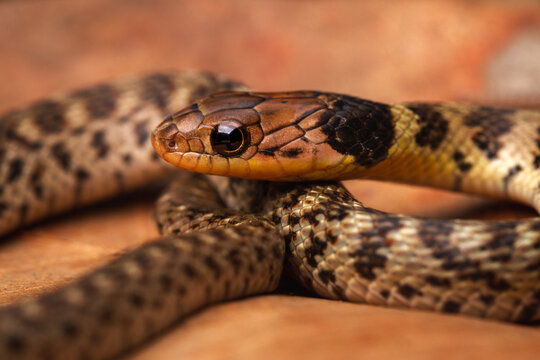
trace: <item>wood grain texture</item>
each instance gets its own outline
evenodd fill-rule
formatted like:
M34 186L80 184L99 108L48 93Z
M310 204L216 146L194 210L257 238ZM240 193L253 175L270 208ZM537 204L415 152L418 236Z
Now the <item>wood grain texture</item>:
M450 100L473 94L481 98L490 82L485 71L491 61L524 31L540 27L540 8L535 2L465 1L365 2L339 1L299 1L205 0L194 2L164 1L84 1L49 0L0 2L0 110L5 110L48 95L119 76L156 70L195 68L219 72L241 80L258 90L304 89L309 88L343 92L387 102L414 100ZM378 308L296 296L268 295L223 305L202 311L131 356L135 359L209 358L296 358L300 357L327 358L345 357L398 358L536 358L540 347L539 329L443 315ZM152 221L153 193L125 198L47 221L2 240L0 244L0 304L6 304L54 288L152 238L157 233ZM349 182L348 187L369 206L414 215L445 217L515 217L535 215L531 210L432 190L367 182Z

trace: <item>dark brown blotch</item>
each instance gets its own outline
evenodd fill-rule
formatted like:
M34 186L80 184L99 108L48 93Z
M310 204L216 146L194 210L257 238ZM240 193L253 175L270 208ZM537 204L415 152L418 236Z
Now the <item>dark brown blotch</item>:
M53 157L58 163L63 170L66 171L70 170L71 166L71 154L67 150L64 143L62 142L56 142L51 148L51 153Z
M25 349L26 345L24 340L21 336L15 335L8 335L5 341L6 341L6 347L9 352L13 354L21 354Z
M405 285L399 285L397 291L400 295L402 295L405 299L410 300L413 296L418 295L422 295L422 293L414 288L408 284L403 284Z
M128 165L132 163L132 155L130 154L124 154L122 157L122 161L126 164Z
M43 195L43 186L41 182L43 170L44 169L40 166L35 166L32 171L30 175L30 184L34 194L37 199L42 199Z
M72 339L77 337L79 335L80 331L80 330L77 325L73 322L69 321L65 321L61 326L63 334L67 337Z
M111 85L102 84L93 87L77 91L73 94L75 98L83 101L86 109L90 117L98 119L110 116L114 111L116 107L116 101L118 94L116 90Z
M175 88L173 77L171 75L163 74L153 74L146 77L142 80L141 97L144 101L149 102L157 106L160 110L165 111L167 110L169 103L170 97Z
M84 184L91 176L89 172L85 169L81 167L80 167L75 170L75 177L76 181L75 188L75 195L77 199L80 198Z
M106 141L105 138L106 135L104 130L97 130L92 136L91 140L90 145L96 150L97 158L105 158L109 151L109 146Z
M66 123L64 116L64 108L62 104L51 100L45 100L35 104L30 108L30 112L34 115L34 122L39 129L45 133L49 133L53 134L62 132L65 127Z
M137 144L142 147L146 144L148 140L150 135L148 129L147 130L148 124L147 120L136 124L134 129L136 138L137 140Z
M494 303L495 297L492 295L486 294L480 295L480 300L485 304L489 306L490 305Z
M464 120L464 125L469 127L480 128L473 134L472 139L473 143L482 151L483 151L488 159L494 159L502 146L499 137L507 133L511 130L513 123L509 117L510 116L515 113L515 110L509 109L501 109L486 107L478 107L469 113Z
M19 179L23 171L24 163L22 159L20 158L16 158L12 160L11 160L8 167L7 183L11 183Z
M418 116L418 122L420 126L420 130L415 136L415 140L418 145L424 147L428 147L433 150L436 150L444 140L448 132L448 120L446 120L435 104L410 104L406 106Z
M535 169L538 169L540 166L540 153L539 155L535 155L534 159L533 160L533 165Z
M449 287L451 284L450 280L446 278L439 277L432 275L428 275L425 280L426 280L427 283L433 286L442 287Z
M197 270L190 264L184 264L182 267L182 271L186 277L190 278L191 279L195 279L199 277L199 274Z
M135 307L138 308L142 308L145 304L145 300L142 295L136 292L129 294L129 298L128 299L130 303L131 304Z
M448 300L443 304L442 311L448 313L457 313L459 312L461 308L461 304L457 302L452 300Z
M334 283L336 279L335 276L334 272L330 270L320 270L318 274L319 279L326 285L331 282L332 283Z
M203 259L204 263L212 272L214 276L214 279L218 279L221 275L222 270L221 268L214 258L215 257L209 256L205 256Z
M377 253L378 249L385 246L383 241L372 242L374 243L367 242L362 245L362 249L358 250L351 254L354 258L354 267L358 274L368 280L374 280L376 277L375 270L384 268L387 260L386 257Z
M522 307L520 314L518 315L517 322L522 323L529 323L535 318L539 311L540 307L540 303L532 303Z

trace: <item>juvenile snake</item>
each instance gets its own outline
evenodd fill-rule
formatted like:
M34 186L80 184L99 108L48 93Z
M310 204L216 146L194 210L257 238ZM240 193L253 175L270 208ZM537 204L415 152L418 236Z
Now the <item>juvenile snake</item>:
M290 272L321 296L367 303L457 313L532 324L540 319L540 219L495 222L435 220L388 214L364 207L339 184L321 181L361 177L408 182L511 199L530 204L539 210L540 112L442 104L387 105L342 95L316 92L248 93L242 85L205 73L186 72L154 75L102 85L47 100L0 117L0 234L5 234L40 219L147 184L170 173L150 148L150 131L168 116L153 132L152 143L161 157L177 166L206 173L274 180L317 180L309 183L233 180L183 173L158 201L156 219L163 236L60 290L0 310L0 359L87 359L108 358L126 351L200 307L216 302L273 290L278 282L287 247L286 263Z

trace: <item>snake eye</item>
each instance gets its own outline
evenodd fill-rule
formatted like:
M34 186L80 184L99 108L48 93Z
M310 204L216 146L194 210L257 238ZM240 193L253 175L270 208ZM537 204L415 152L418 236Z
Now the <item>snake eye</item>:
M234 121L225 121L216 126L211 133L211 143L215 152L224 156L239 156L245 151L249 144L249 135L244 126Z

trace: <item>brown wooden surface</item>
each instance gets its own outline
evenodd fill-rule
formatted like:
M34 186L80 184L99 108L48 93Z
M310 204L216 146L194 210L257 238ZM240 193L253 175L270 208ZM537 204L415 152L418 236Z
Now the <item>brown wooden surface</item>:
M501 1L261 1L248 0L156 1L48 1L0 1L0 111L47 95L123 75L163 69L205 69L230 75L260 90L303 89L310 88L344 92L381 101L484 99L500 98L511 79L540 77L534 65L539 57L528 44L540 44L540 6L534 1L505 2ZM268 295L212 307L183 322L133 355L134 359L213 358L336 358L342 356L362 358L521 358L537 358L540 351L539 329L443 315L379 308L298 296ZM133 196L48 221L4 239L0 244L0 304L6 304L54 288L157 235L152 220L153 192ZM348 183L359 199L380 209L417 215L445 217L514 217L534 215L530 209L430 190L365 182ZM509 94L511 100L540 97L539 82L518 83L520 90Z

